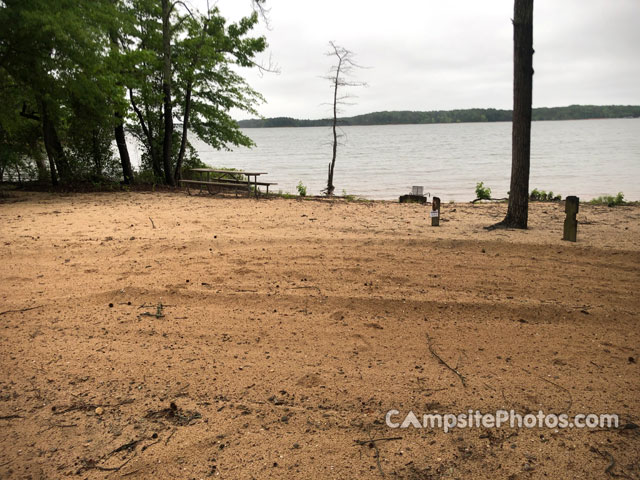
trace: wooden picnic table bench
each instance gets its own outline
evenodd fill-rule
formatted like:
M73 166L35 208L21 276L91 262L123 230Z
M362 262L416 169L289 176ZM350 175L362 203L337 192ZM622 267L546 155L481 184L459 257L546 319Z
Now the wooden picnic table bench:
M271 182L258 182L258 176L266 174L266 172L253 172L230 170L221 170L205 168L197 168L189 170L198 179L188 179L180 180L180 183L186 187L190 195L190 186L198 186L201 193L205 188L210 194L215 194L224 191L233 191L237 194L240 191L246 191L250 197L252 186L256 199L260 193L259 187L262 186L266 187L266 195L268 195L270 186L278 184ZM211 177L213 173L214 178Z

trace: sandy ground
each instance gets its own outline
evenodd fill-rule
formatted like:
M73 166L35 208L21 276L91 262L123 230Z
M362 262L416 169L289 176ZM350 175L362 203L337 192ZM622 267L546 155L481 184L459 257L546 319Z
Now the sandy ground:
M530 231L483 230L504 216L506 205L445 204L441 227L431 227L426 207L401 204L200 197L176 193L135 193L64 195L14 193L0 201L0 478L158 478L162 479L367 478L431 479L450 478L640 478L640 394L639 355L640 207L581 207L578 243L562 242L563 205L532 204ZM489 412L505 409L521 413L618 413L622 429L465 428L446 433L437 428L391 429L384 420L391 408L402 412L392 419L401 421L406 414Z

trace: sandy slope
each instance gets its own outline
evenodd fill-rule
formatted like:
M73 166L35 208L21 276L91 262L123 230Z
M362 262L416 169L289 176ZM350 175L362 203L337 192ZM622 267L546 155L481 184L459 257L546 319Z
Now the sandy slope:
M608 472L639 479L640 429L600 431L543 429L465 429L446 434L437 429L391 429L384 424L387 410L450 413L514 409L519 412L618 413L623 424L640 424L639 327L640 207L581 207L578 244L562 243L562 205L532 204L530 231L485 231L482 227L503 217L506 205L443 205L443 225L432 229L426 208L414 205L194 197L181 194L121 193L117 194L55 195L14 193L0 204L0 478L158 478L400 478L605 478ZM427 334L434 352L465 377L466 386L428 351ZM362 445L357 442L382 437L401 438Z

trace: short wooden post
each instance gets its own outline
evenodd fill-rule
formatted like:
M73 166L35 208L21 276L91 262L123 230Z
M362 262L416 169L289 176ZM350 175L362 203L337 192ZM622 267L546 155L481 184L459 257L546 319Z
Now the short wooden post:
M440 214L440 198L438 197L433 197L432 200L432 210L430 215L431 217L432 226L439 226Z
M579 208L579 198L575 196L567 196L565 203L565 209L566 217L564 223L564 229L563 240L569 241L576 242L577 234L577 221L576 216L578 212Z

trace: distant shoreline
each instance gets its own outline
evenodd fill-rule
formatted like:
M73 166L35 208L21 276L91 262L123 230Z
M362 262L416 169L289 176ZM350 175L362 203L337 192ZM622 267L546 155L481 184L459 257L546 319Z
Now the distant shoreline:
M408 125L415 124L479 123L487 123L508 122L512 121L512 111L492 108L482 109L470 109L439 111L390 111L376 112L350 117L343 117L338 119L339 125L344 126ZM611 105L607 106L581 105L573 105L565 107L549 107L534 108L532 114L532 121L586 120L591 119L640 118L640 106ZM241 128L316 127L330 126L333 122L330 118L312 120L287 117L272 117L274 118L243 120L237 122Z

